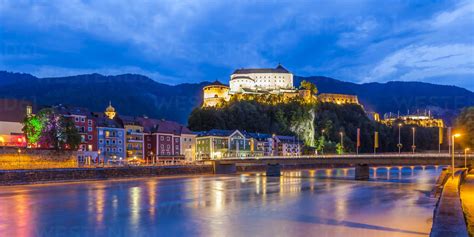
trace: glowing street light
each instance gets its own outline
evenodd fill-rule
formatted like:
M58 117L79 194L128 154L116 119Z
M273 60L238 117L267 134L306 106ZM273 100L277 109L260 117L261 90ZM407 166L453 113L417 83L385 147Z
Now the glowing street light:
M465 148L464 151L464 158L465 160L464 165L465 163L464 167L467 168L467 154L469 150L470 152L470 148Z
M453 135L452 136L452 144L451 142L452 146L452 166L451 164L452 172L452 179L454 179L454 163L455 149L454 145L455 139L456 138L461 136L461 134L457 133Z

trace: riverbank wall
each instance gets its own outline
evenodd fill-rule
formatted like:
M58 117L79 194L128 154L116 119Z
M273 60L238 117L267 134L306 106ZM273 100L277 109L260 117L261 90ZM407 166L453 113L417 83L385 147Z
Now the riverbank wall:
M187 166L181 165L179 166L166 166L144 167L136 167L92 168L53 169L27 170L4 170L0 171L0 185L12 185L38 183L49 182L80 181L81 180L98 180L122 178L161 176L186 175L207 174L212 174L212 167L209 165L191 165Z
M448 236L453 237L464 237L468 235L460 197L460 186L466 174L465 169L457 169L455 172L454 178L449 177L446 182L442 191L440 198L434 211L433 223L430 235L430 237L444 237Z
M215 174L211 165L179 165L175 166L126 167L84 168L39 169L15 170L0 170L0 185L15 185L39 183L50 182L62 182L88 180L101 180L126 178L149 177L174 176L187 175L208 175ZM320 168L342 168L348 166L334 165L283 165L281 170L298 170ZM240 165L236 167L236 171L240 173L245 172L266 172L266 165Z

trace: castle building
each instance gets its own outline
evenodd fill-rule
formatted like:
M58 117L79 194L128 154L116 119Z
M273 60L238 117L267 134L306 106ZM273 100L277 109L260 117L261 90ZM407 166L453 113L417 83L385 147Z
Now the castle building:
M388 114L385 114L384 119L380 121L382 123L389 126L393 126L395 124L401 123L407 125L414 125L422 127L444 127L444 123L443 119L438 118L434 118L429 112L427 115L426 111L424 114L422 113L411 114L399 116L397 115L392 117L392 113Z
M319 101L325 103L345 104L355 104L359 105L358 97L355 95L340 94L328 93L322 93L317 96Z
M214 107L230 99L229 91L229 87L223 84L216 80L215 82L211 84L204 87L203 90L203 107Z
M305 101L311 101L315 98L308 89L296 89L293 85L293 74L279 64L276 68L248 69L236 69L230 77L229 86L223 84L217 81L208 85L203 88L203 102L202 107L215 107L225 102L229 101L232 97L241 98L246 95L266 95L270 94L277 95L282 95L283 100L287 101L294 98L301 98Z
M294 91L296 90L293 86L293 74L291 73L280 64L275 68L249 69L238 69L234 71L230 78L230 94L243 93L263 93L267 92L272 93L278 93Z

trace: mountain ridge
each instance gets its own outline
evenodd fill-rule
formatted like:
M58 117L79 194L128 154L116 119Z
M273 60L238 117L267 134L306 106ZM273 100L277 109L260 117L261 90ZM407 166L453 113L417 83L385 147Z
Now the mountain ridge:
M201 88L211 83L206 81L195 83L185 83L174 85L170 85L159 82L140 74L103 75L96 73L62 77L53 77L39 78L27 73L0 71L0 97L24 99L29 99L41 106L55 104L68 104L76 106L86 107L94 111L102 111L111 100L119 113L137 116L145 115L152 117L174 120L183 123L187 123L187 118L193 108L199 105L202 100ZM293 85L297 86L303 80L314 82L321 93L333 93L352 94L356 95L367 110L378 112L382 114L390 112L404 112L415 109L429 109L440 116L449 120L455 115L460 108L474 104L474 93L464 88L453 86L440 85L422 82L414 82L394 81L383 83L374 82L361 84L343 81L328 77L320 76L301 77L295 76Z

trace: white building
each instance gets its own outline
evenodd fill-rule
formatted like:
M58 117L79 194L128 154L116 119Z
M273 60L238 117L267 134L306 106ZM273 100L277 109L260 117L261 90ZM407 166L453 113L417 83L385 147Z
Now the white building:
M243 93L263 93L268 92L273 93L277 93L294 91L295 89L293 86L293 74L291 73L280 64L275 68L251 69L239 69L235 70L230 79L230 94Z

